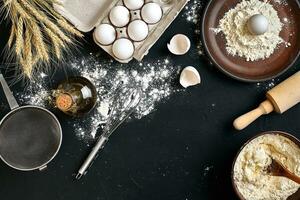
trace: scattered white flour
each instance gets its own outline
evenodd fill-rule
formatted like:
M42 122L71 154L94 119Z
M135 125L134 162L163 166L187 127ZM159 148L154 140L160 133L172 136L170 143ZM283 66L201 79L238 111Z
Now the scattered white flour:
M183 17L185 17L188 22L193 22L191 23L198 24L201 20L201 14L200 10L202 9L203 5L202 1L200 0L192 0L192 1L188 3L185 7L183 15Z
M259 89L263 89L264 91L269 90L271 89L279 83L282 81L278 78L274 79L272 79L268 81L264 82L260 82L256 83L256 87Z
M213 166L206 166L203 171L203 176L207 176L210 171L215 167Z
M73 74L83 76L89 79L96 87L98 95L98 102L95 109L87 115L78 119L70 120L70 122L79 139L89 140L95 138L96 134L96 130L98 126L103 127L107 121L109 112L115 92L118 87L120 82L124 82L121 88L121 92L125 92L128 88L141 87L143 93L143 97L139 105L134 112L132 117L139 119L154 111L156 104L169 96L173 93L179 90L180 86L177 84L177 80L180 70L180 66L175 66L167 59L159 60L151 63L145 62L136 63L132 62L130 68L124 65L111 61L97 61L93 55L92 57L81 59L75 59L69 64ZM27 90L17 95L21 102L25 104L30 104L44 106L48 106L50 90L56 88L48 88L46 79L49 78L41 75L41 78L30 84ZM119 106L115 110L117 111L124 109Z
M49 81L48 77L45 73L41 72L36 78L36 79L31 81L29 85L26 87L26 91L19 93L16 94L16 97L21 104L27 104L41 106L45 106L49 101L50 93L52 92L48 89L47 82L48 81Z
M236 7L228 11L223 18L220 20L219 27L213 30L216 33L223 32L225 36L226 40L226 49L229 54L233 56L238 56L246 58L247 61L254 61L262 59L263 60L270 57L278 46L279 44L284 43L287 47L291 45L289 43L285 43L279 35L282 29L283 25L278 16L277 12L268 0L261 1L259 0L243 0L242 2L236 5ZM261 14L265 16L269 21L269 28L267 32L261 35L257 36L252 35L249 31L247 27L247 22L249 18L256 14Z
M198 55L202 55L204 54L203 47L200 37L201 31L200 29L201 25L200 26L201 18L201 12L203 7L203 3L202 0L192 0L186 5L182 15L182 17L186 18L186 20L188 23L192 23L195 25L194 30L195 28L195 33L197 36L197 41L199 41L196 46L198 51L197 53Z
M264 171L266 167L270 165L272 161L272 158L280 162L289 170L293 173L300 175L300 149L296 144L289 139L280 135L272 134L266 134L253 140L247 145L246 145L238 156L234 168L234 181L237 186L239 191L246 200L260 200L265 199L280 200L284 200L297 191L300 185L284 177L279 177L267 175Z
M287 5L287 1L285 0L273 0L274 2L280 5Z

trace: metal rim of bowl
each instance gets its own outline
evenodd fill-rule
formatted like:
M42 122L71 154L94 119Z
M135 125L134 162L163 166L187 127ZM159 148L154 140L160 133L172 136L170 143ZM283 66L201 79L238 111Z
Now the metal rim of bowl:
M55 152L49 160L39 166L33 168L27 169L19 168L14 166L9 163L0 155L1 160L7 165L12 168L21 171L31 171L39 169L42 169L47 166L48 162L49 163L55 158L61 147L63 135L62 132L62 128L60 123L56 116L51 112L43 107L31 105L26 105L28 106L21 106L17 108L12 110L4 116L0 122L0 124L1 126L5 119L14 112L18 110L24 109L27 108L32 108L39 109L46 112L47 113L55 120L58 126L60 134L60 140L58 144L57 148Z
M258 82L262 82L270 80L276 78L281 75L283 74L291 68L297 61L300 56L300 49L298 52L296 57L295 58L285 69L278 73L274 75L267 78L259 79L252 79L242 78L231 73L225 70L222 66L218 64L211 54L209 50L207 45L207 41L205 39L205 34L203 30L204 30L205 24L205 18L206 20L208 10L211 4L214 0L210 0L206 6L204 12L202 16L202 20L201 24L202 32L201 37L204 45L204 49L206 53L209 57L209 59L213 64L217 68L222 72L233 79L245 82L253 83ZM299 6L300 8L300 2L298 1L296 1Z
M276 134L280 135L289 139L293 142L300 147L300 140L296 137L289 133L282 131L266 131L261 133L260 133L252 137L244 143L240 149L238 151L233 161L232 167L231 170L231 180L234 191L239 198L241 200L246 200L239 191L237 185L235 184L234 177L234 167L236 163L237 159L241 152L245 147L246 146L252 141L257 138L264 135L271 134Z

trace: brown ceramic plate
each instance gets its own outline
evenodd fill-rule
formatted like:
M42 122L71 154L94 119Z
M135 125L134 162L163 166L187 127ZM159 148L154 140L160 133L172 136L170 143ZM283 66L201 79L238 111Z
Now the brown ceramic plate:
M207 53L212 61L221 71L234 78L242 81L255 82L268 80L279 76L295 63L300 53L300 3L296 0L286 0L286 4L279 5L273 1L270 2L278 12L280 19L288 18L288 23L284 23L284 27L280 34L283 39L292 45L286 49L284 44L281 44L276 50L268 59L251 62L247 62L246 59L236 56L234 57L228 54L225 48L226 41L224 36L222 33L216 34L209 28L218 28L219 22L227 11L236 6L242 0L211 0L205 10L202 23L202 34L203 40Z
M239 191L236 184L235 185L234 176L234 168L237 158L242 150L243 150L245 146L249 144L249 142L250 142L258 137L263 136L261 135L272 134L280 135L289 139L293 142L300 147L300 140L295 137L292 135L288 133L280 131L267 131L269 132L264 132L257 135L252 138L245 143L240 149L237 154L235 158L232 166L231 177L233 187L235 192L239 198L239 199L244 200L246 200L245 199ZM288 198L288 200L299 200L300 198L300 188L299 190Z

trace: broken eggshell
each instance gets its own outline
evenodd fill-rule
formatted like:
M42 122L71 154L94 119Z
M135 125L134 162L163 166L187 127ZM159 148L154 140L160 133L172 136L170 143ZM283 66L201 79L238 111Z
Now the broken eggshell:
M193 86L201 83L201 78L199 73L194 67L190 66L189 66L185 68L184 68L182 72L181 71L180 80L180 84L185 88L190 87L188 86Z
M182 34L178 34L174 36L173 37L170 42L167 46L170 52L176 55L182 55L186 54L189 50L191 45L190 41L188 37Z

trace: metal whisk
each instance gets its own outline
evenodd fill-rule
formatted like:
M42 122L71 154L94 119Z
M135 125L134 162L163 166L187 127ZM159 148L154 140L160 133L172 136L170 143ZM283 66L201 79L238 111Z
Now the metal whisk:
M91 166L98 153L100 149L103 149L105 145L109 138L116 129L130 116L138 105L142 97L142 92L140 88L136 88L138 89L132 89L131 88L129 97L128 102L122 102L127 104L126 105L122 112L118 113L115 116L115 109L117 105L116 102L120 96L119 97L120 93L118 93L114 99L113 103L113 107L111 111L111 115L108 120L107 125L105 126L102 134L98 139L95 145L90 153L78 171L78 172L75 178L79 180L81 177L87 173L87 169Z

